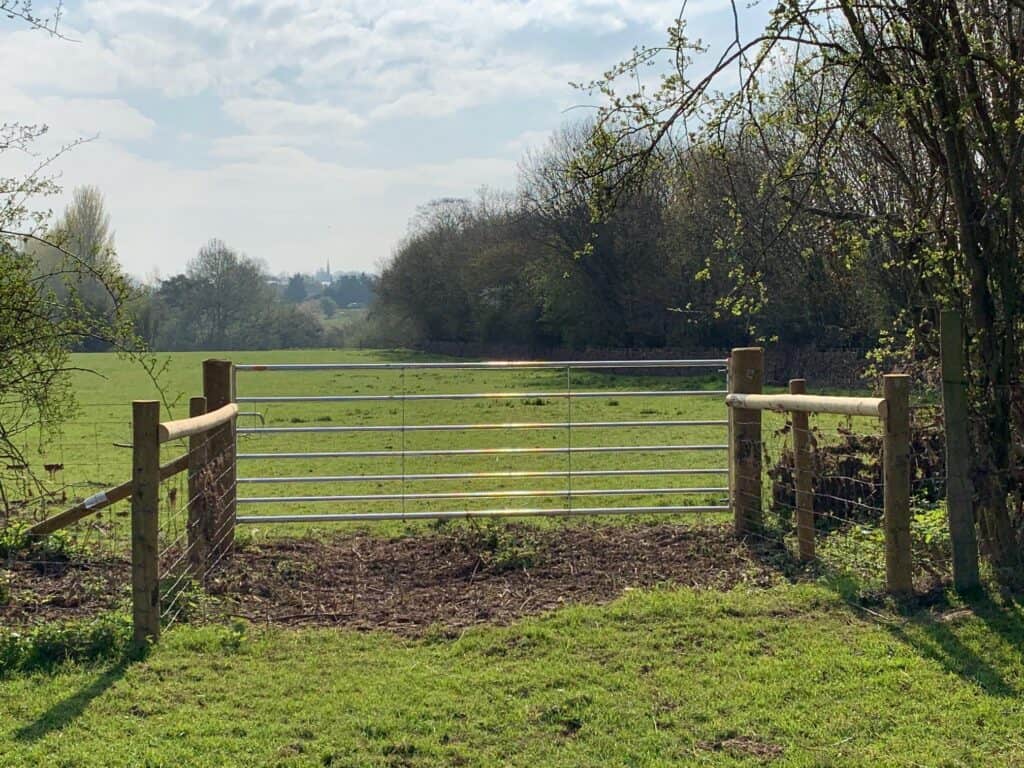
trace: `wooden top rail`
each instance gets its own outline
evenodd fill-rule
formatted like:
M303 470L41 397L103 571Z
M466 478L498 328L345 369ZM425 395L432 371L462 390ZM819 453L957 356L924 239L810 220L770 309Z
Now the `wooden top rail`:
M726 404L732 407L753 410L767 410L779 412L802 412L868 416L886 418L886 402L884 398L805 395L795 395L729 394L726 398Z
M230 403L218 409L199 416L162 423L159 426L159 442L162 443L203 433L227 423L236 417L238 413L238 406L234 403Z
M132 492L132 480L91 496L66 510L50 517L32 526L27 532L32 535L46 535L66 527L119 501L129 498ZM179 457L161 466L159 471L160 479L163 480L188 469L188 454Z

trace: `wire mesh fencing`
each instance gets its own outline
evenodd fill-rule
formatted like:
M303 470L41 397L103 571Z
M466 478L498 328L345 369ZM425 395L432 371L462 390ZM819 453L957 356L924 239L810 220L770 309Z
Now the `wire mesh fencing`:
M167 627L206 613L205 585L230 552L233 544L233 517L228 502L234 493L234 444L229 441L218 441L211 433L203 433L183 442L162 445L162 454L179 455L168 462L185 460L184 470L160 480L158 527L158 564L161 626Z
M88 431L80 423L35 445L25 445L25 463L5 467L3 477L3 516L0 520L0 625L26 627L45 622L84 619L111 612L132 613L137 585L133 585L133 559L139 559L139 519L150 520L153 531L153 561L160 580L155 591L161 625L168 626L206 608L201 587L230 552L233 526L234 464L234 435L214 430L164 442L154 433L151 445L154 461L152 502L140 517L133 498L138 489L133 474L133 418L129 416L93 423ZM160 406L154 402L154 414L159 418Z
M860 594L882 593L886 585L886 563L884 429L877 418L822 414L766 413L762 451L766 497L764 526L760 535L774 544L782 544L786 554L820 569L834 579L840 589ZM949 581L951 574L951 553L945 506L945 449L940 408L931 404L911 408L909 450L911 559L915 592L925 592ZM801 461L806 469L801 487Z
M0 470L0 624L17 627L55 620L85 618L101 612L126 608L130 599L130 505L125 496L108 500L103 493L129 476L131 453L121 446L130 441L130 415L120 419L117 413L128 414L124 402L80 404L76 418L55 432L27 430L8 443L11 450ZM60 512L78 508L78 513L47 536L33 533L33 527Z

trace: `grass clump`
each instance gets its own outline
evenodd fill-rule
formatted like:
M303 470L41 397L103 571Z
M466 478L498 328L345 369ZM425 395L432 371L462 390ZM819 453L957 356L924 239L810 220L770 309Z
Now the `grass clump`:
M15 629L0 628L0 677L20 672L51 670L67 662L88 663L103 661L123 661L131 656L132 627L130 618L126 613L112 612L84 621L50 622L32 627Z

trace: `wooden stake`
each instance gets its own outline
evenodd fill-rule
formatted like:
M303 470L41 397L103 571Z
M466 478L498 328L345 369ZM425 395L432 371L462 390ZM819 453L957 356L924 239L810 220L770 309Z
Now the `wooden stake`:
M729 407L729 420L730 454L729 459L731 500L736 534L742 536L760 531L763 522L762 511L762 470L761 411L736 407ZM763 386L763 350L759 347L733 349L729 361L729 394L761 394Z
M212 490L218 503L212 513L212 538L209 556L210 565L220 560L233 547L236 507L235 424L234 419L208 433L207 456L209 464L214 470L217 479ZM211 359L203 362L203 388L208 411L214 411L234 401L234 374L232 361Z
M910 420L909 403L910 377L902 374L889 374L884 376L884 395L886 402L883 449L884 519L886 554L886 585L889 592L899 597L905 597L913 593L910 527Z
M941 312L941 363L942 367L944 428L946 441L946 488L948 521L952 545L954 586L958 592L969 592L977 589L980 583L978 556L978 547L973 508L973 490L968 467L969 448L967 426L967 407L964 378L962 323L961 314L953 309Z
M132 537L132 575L133 641L139 647L158 640L160 633L160 609L158 551L158 521L160 478L160 449L158 435L161 404L157 401L133 401Z
M211 526L209 518L210 507L206 502L205 481L208 474L203 472L207 462L206 447L208 434L190 435L188 445L188 521L187 526L190 568L194 578L202 578L207 569L210 544ZM206 398L201 396L190 398L189 409L190 418L206 414Z
M792 424L794 456L794 478L796 502L796 521L799 557L804 561L811 561L815 555L815 526L813 504L812 462L810 449L809 414L804 412L793 412L791 416ZM792 379L789 383L789 393L793 395L806 395L806 381L802 379Z

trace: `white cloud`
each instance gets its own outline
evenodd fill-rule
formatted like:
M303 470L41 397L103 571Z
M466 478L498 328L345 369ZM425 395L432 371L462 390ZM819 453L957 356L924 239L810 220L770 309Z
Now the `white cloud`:
M364 126L365 120L347 109L322 102L310 104L299 104L281 99L232 98L223 102L223 110L225 114L255 134L285 137L294 136L299 142L309 137L303 134L330 134L338 132L349 133Z
M266 259L274 269L311 269L323 263L325 253L337 265L347 268L371 268L386 256L418 204L435 197L464 194L486 183L510 183L515 172L512 161L489 158L465 158L449 163L430 163L393 170L363 169L318 161L293 148L269 148L256 158L233 159L208 170L186 170L143 159L110 144L87 144L72 151L61 163L68 188L82 180L98 185L104 192L115 229L119 257L127 269L142 277L158 262L165 274L181 267L209 237L218 237L252 256ZM169 258L154 258L159 254L174 254Z
M71 97L49 96L33 98L7 83L0 83L0 122L16 122L51 126L53 140L62 143L82 138L97 138L104 141L140 140L151 136L156 126L155 122L122 100L111 98L79 96Z
M625 52L604 45L610 33L644 28L658 41L678 11L677 0L189 0L82 0L68 8L64 32L78 42L63 42L0 24L0 120L49 123L54 129L50 148L70 139L98 134L100 138L59 159L65 185L98 184L107 194L123 260L138 275L158 261L165 272L176 269L209 237L218 236L274 265L314 266L325 252L351 254L352 266L367 267L388 253L417 204L439 195L465 195L480 186L512 184L518 154L546 139L545 120L553 129L566 119L560 109L581 99L566 82L591 79ZM442 151L417 135L417 121L461 115L473 107L507 129L487 148L485 136L455 133ZM424 163L396 169L369 167L371 157L386 158L421 141ZM725 0L689 0L688 13L693 17L729 8ZM388 147L381 136L401 136L402 147ZM525 114L527 105L548 104L548 112ZM205 113L175 113L180 104Z

